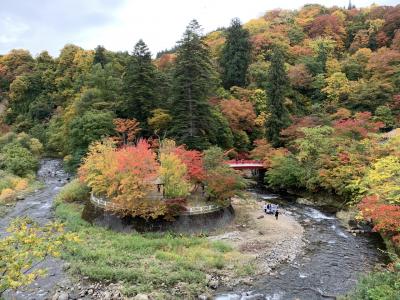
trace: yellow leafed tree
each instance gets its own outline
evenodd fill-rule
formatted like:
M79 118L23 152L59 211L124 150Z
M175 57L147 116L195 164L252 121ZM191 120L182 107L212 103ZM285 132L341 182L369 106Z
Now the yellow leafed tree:
M66 241L79 242L78 235L71 233L65 233L62 224L54 222L41 227L30 219L26 218L14 220L7 230L10 234L0 240L0 299L2 293L7 289L15 289L22 286L31 284L35 280L45 274L46 270L34 267L41 261L50 256L59 257L63 245Z
M161 152L161 159L160 176L164 184L164 190L166 198L179 198L187 196L189 192L190 188L190 184L186 178L187 174L187 170L186 166L175 154L171 153L167 154Z

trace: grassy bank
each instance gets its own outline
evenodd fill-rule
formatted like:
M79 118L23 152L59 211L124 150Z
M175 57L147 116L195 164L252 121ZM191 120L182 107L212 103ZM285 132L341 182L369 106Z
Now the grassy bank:
M392 272L384 271L382 272L374 272L364 276L361 278L353 292L345 297L339 299L343 300L396 300L400 299L400 272Z
M129 233L117 233L100 227L92 226L81 219L82 205L74 203L59 203L56 208L56 216L65 222L68 229L79 234L82 241L78 246L67 245L67 250L63 257L71 264L71 271L76 274L89 277L90 280L101 281L123 282L123 294L132 295L139 292L151 294L155 299L172 299L181 298L190 299L208 290L206 274L222 276L241 276L252 271L242 256L228 245L221 242L211 242L204 238L198 237L155 233L149 234Z

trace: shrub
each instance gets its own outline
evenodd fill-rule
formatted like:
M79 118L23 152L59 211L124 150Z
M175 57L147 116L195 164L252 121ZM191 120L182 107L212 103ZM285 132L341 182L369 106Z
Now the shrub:
M6 170L16 175L21 176L25 176L37 170L38 164L38 160L34 157L30 151L20 145L16 143L12 143L7 145L3 148L2 154L3 153L1 161Z
M13 189L9 188L8 188L1 190L0 199L0 203L6 203L14 201L16 198L16 193Z
M38 157L42 154L43 150L43 146L39 140L35 138L31 138L29 135L24 132L17 134L13 132L10 132L0 137L0 152L6 146L10 144L17 144L28 150Z
M75 179L63 187L59 194L57 195L56 200L58 202L69 202L84 201L88 199L89 197L90 190L85 184L81 183L78 179Z
M27 189L28 185L28 181L27 179L23 179L19 178L15 180L14 181L14 187L16 191L22 191L26 189Z
M16 137L16 134L13 132L9 132L1 136L0 137L0 151L8 144L12 142Z
M385 300L400 299L400 272L379 272L370 274L361 278L355 290L344 299L351 300Z
M39 157L43 152L43 146L39 140L35 138L31 138L29 142L29 148L30 150L35 156Z
M0 191L7 188L12 188L13 186L13 182L15 179L15 177L11 175L4 171L0 170Z
M266 174L265 179L269 186L281 188L282 187L299 187L301 184L302 174L305 172L300 164L294 157L290 156L275 156L271 161L271 167Z

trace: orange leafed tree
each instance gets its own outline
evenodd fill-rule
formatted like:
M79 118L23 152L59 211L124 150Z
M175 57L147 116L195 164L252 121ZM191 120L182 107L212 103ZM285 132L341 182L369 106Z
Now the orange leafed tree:
M146 140L140 139L136 145L132 146L127 146L122 148L116 152L117 158L118 171L122 173L131 173L141 177L143 181L150 181L155 179L158 166L156 160L156 155L150 148L149 144Z
M154 182L156 179L159 166L156 160L156 154L150 149L150 145L144 140L140 140L135 146L127 146L122 148L116 152L117 168L118 173L117 176L120 177L118 193L111 201L116 205L110 209L122 215L129 215L155 218L165 212L165 208L161 202L157 201L152 201L145 198L154 186Z
M141 130L139 126L141 124L135 119L125 119L117 118L113 120L113 122L119 135L117 140L120 145L124 144L124 145L132 143L140 131Z
M296 139L304 137L304 132L300 129L305 128L311 128L323 124L323 121L319 118L315 116L307 116L305 117L292 117L292 125L282 130L280 134L281 134L283 140L285 140L287 144L291 146L290 148L293 148L293 143Z
M305 89L310 87L312 83L313 79L312 75L310 73L307 68L304 64L299 64L290 68L289 73L288 71L288 76L292 85L296 88L301 88Z
M242 130L247 131L251 131L255 124L256 115L253 107L251 103L247 101L243 101L235 99L231 99L229 100L225 100L221 101L220 106L221 106L221 110L226 118L228 119L231 129L235 131Z
M155 218L165 213L166 207L164 203L160 201L151 201L147 197L154 185L153 183L157 176L159 166L156 160L156 154L150 149L150 145L144 140L139 140L138 144L116 149L111 141L98 142L89 147L89 152L82 165L79 171L80 179L86 183L92 190L97 195L105 196L110 199L113 205L108 206L108 209L118 214L123 215L140 216L146 218L150 217Z
M345 35L345 30L338 17L333 15L320 15L314 19L310 25L309 33L310 37L314 38L320 36L326 37L330 37L336 41L339 48L343 45L343 39Z
M173 151L186 166L187 168L187 175L189 180L197 184L205 180L206 176L205 171L203 165L202 153L198 151L194 150L188 150L181 146Z
M274 157L287 155L289 152L287 149L283 148L273 148L265 139L261 139L259 140L255 140L254 142L255 148L251 151L250 156L254 159L261 160L266 168L270 168L271 166L272 160Z

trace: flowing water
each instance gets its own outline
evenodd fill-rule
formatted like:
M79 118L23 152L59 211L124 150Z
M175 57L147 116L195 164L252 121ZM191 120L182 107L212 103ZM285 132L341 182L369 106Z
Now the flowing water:
M68 181L68 175L63 170L61 161L53 159L43 159L38 172L38 179L44 183L44 188L39 190L28 196L24 200L18 201L11 211L4 217L0 219L0 237L6 234L6 229L10 222L16 218L27 216L34 220L40 224L44 224L48 222L53 218L52 207L53 200L61 188ZM7 291L2 295L4 299L29 300L36 300L47 299L50 295L51 290L58 284L66 284L68 280L65 275L62 269L63 264L60 260L52 258L48 258L36 266L36 268L42 268L47 270L47 276L39 279L34 283L28 287L22 288L16 291Z
M304 227L304 237L306 241L305 251L289 264L281 266L271 275L264 275L256 281L250 292L246 288L235 291L220 294L214 298L218 300L249 299L302 299L306 300L321 299L333 299L350 291L355 286L360 275L372 270L378 264L382 264L386 259L385 254L377 248L384 248L380 240L376 235L362 236L354 236L345 230L337 218L333 215L308 206L297 204L289 197L270 194L259 194L255 195L261 200L278 203L289 214L293 215L298 222Z

